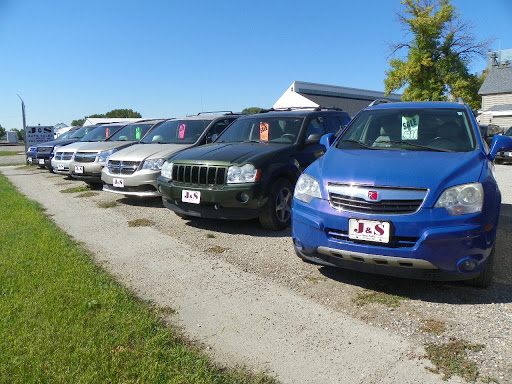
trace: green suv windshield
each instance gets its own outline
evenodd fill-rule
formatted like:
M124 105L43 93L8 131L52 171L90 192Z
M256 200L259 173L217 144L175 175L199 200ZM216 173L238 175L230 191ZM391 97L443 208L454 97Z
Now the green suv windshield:
M290 143L295 142L303 122L303 118L291 117L284 117L258 116L260 117L238 119L229 126L215 142L261 142L284 143Z
M134 124L128 125L124 127L118 131L108 138L109 141L139 141L151 128L154 124L149 123L147 124Z
M163 123L156 127L145 136L140 143L178 144L191 144L195 143L211 122L213 120L197 120L170 120Z
M404 109L376 109L363 111L357 116L344 133L335 146L340 149L364 149L413 150L459 152L465 152L475 150L476 141L468 118L464 110L444 109L440 108L418 109Z

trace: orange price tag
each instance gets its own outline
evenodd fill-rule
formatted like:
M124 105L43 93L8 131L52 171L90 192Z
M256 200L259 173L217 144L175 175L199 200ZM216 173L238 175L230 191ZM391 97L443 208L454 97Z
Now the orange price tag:
M269 124L264 122L261 122L260 125L260 141L268 141L269 139Z

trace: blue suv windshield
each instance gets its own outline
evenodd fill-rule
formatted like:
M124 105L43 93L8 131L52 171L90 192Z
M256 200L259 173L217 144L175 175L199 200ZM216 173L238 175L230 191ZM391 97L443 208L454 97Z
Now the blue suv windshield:
M422 108L417 109L409 108L384 108L382 109L371 109L363 111L357 116L344 133L335 146L340 149L407 150L415 151L422 150L456 152L467 152L476 149L476 141L470 121L464 109Z

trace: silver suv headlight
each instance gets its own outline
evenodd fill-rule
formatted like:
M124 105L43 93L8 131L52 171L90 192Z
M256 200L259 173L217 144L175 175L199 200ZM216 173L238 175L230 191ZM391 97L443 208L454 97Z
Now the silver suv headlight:
M117 152L117 149L110 149L112 150L104 151L102 152L97 155L97 162L106 163L109 156L114 153Z
M173 164L172 162L164 162L161 169L161 176L162 176L170 180L172 180L172 176Z
M143 162L142 169L147 169L156 171L161 170L163 165L165 161L165 159L161 158L157 159L148 159Z
M306 174L302 174L299 178L296 184L294 192L294 198L303 202L307 203L311 202L315 198L321 199L321 193L319 183L316 179Z
M482 212L484 194L482 185L479 183L470 183L451 187L445 190L438 199L435 205L436 209L440 207L444 208L452 215L461 215Z
M259 176L260 178L261 171L257 169L251 164L246 164L240 167L238 166L232 166L228 168L227 177L227 184L238 183L248 183L255 182L259 181Z

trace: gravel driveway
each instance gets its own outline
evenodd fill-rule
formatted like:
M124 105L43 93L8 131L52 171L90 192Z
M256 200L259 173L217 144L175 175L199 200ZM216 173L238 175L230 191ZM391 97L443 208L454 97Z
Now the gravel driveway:
M423 346L427 343L447 343L453 340L464 340L471 344L484 344L481 352L469 352L469 359L474 360L480 373L479 382L512 383L512 266L511 249L512 217L512 166L496 165L496 171L503 197L502 214L498 236L497 269L493 283L489 289L476 289L460 283L427 282L383 277L305 264L295 256L290 238L290 230L272 232L261 229L256 221L244 222L194 219L184 221L162 206L160 199L144 201L100 191L90 196L58 192L84 184L32 167L0 167L2 171L21 192L42 204L55 222L88 248L105 268L142 297L177 310L174 320L180 324L187 336L205 346L205 350L220 362L241 364L257 370L264 370L286 383L442 383L442 377L425 370L431 364L425 359ZM357 305L353 300L374 291L399 296L398 308L376 303ZM137 219L149 219L150 227L129 227L128 222ZM441 324L441 332L434 332L430 324ZM464 382L459 377L452 377L449 383ZM108 203L118 205L102 209Z

